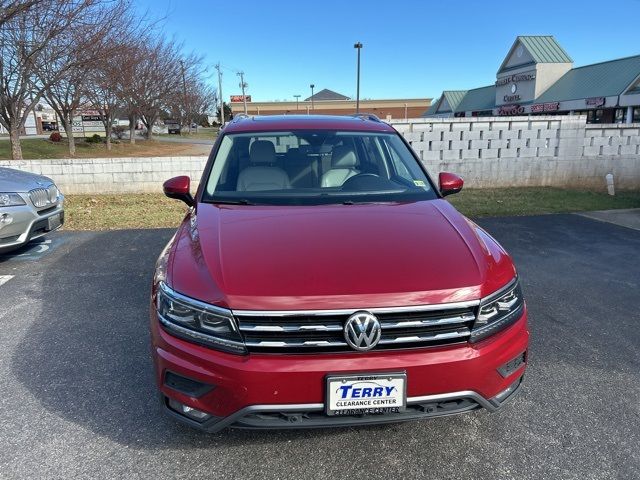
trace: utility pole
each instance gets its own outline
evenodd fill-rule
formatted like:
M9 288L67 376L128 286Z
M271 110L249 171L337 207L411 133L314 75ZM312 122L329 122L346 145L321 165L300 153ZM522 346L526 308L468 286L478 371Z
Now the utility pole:
M245 90L248 86L246 82L244 82L244 72L241 71L236 74L241 78L240 86L242 90L243 103L244 109L244 113L247 114L247 103L246 99Z
M357 50L357 83L356 106L356 113L359 113L360 88L360 52L363 46L362 42L357 42L354 46Z
M220 64L219 62L215 67L218 73L218 92L220 100L220 129L225 125L224 108L224 103L222 91L222 74Z
M299 109L299 98L302 96L298 94L292 96L297 99L296 100L296 111L300 110Z
M184 62L180 59L181 71L182 75L183 93L183 98L184 106L183 104L185 114L185 118L187 115L187 99L186 82ZM190 119L187 118L187 120L189 124L189 134L191 134L191 123ZM182 131L182 125L180 129L180 135Z
M310 84L311 94L311 110L313 113L314 109L314 89L315 85L314 84Z

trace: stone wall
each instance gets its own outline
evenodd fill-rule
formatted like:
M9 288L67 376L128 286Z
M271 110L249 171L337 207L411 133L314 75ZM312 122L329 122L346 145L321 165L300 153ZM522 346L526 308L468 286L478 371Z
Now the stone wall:
M604 175L613 172L618 188L640 188L640 124L604 125L586 125L586 116L536 116L532 117L423 118L392 122L393 126L404 135L431 173L450 171L462 175L468 187L549 186L604 189Z
M75 194L84 193L145 193L162 192L162 183L169 178L180 175L188 175L196 184L201 176L208 156L182 156L180 157L141 157L90 159L52 159L13 161L0 160L0 166L20 169L47 176L54 180L63 193Z

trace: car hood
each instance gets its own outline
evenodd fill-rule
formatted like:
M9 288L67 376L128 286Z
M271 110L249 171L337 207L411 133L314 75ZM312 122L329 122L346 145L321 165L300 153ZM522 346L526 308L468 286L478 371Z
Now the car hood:
M460 214L444 199L406 203L311 206L232 206L199 204L196 213L187 217L178 233L170 259L170 284L185 295L234 309L296 310L303 309L363 308L416 305L474 300L493 292L510 281L515 272L510 258L490 236Z
M30 190L51 184L53 181L46 177L27 172L4 167L0 167L0 192L27 192Z

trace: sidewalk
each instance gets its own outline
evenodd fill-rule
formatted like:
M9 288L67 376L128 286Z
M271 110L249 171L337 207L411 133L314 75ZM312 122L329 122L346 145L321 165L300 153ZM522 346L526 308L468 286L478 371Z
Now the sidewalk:
M635 209L630 209L608 210L579 213L579 215L589 218L626 227L631 229L640 230L640 208L633 208Z

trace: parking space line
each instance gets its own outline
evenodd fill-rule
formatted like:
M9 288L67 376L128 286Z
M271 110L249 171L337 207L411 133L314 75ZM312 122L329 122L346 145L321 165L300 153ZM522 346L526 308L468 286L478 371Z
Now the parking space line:
M0 286L1 286L6 283L14 277L13 275L0 275Z

